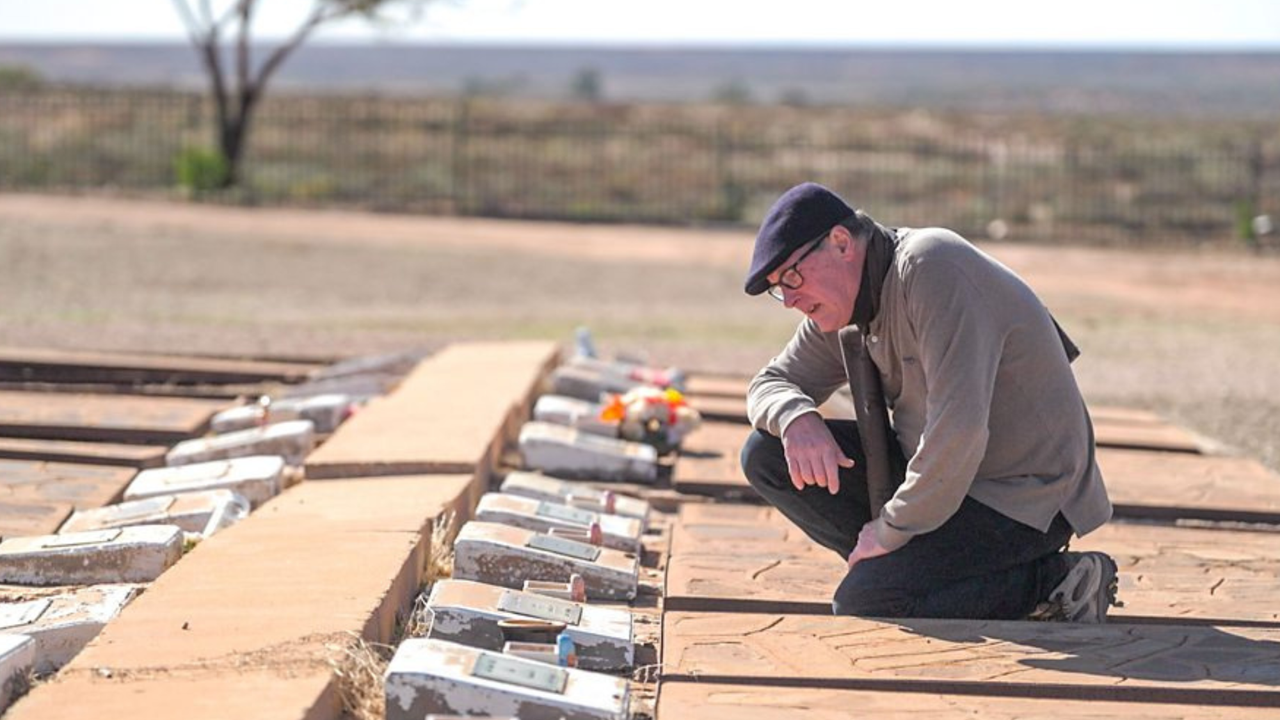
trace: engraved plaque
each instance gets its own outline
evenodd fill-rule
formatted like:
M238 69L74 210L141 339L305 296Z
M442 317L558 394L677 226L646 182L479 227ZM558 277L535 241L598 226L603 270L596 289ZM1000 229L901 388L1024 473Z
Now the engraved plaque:
M133 506L122 512L117 512L111 516L111 520L118 522L131 521L161 515L170 509L177 499L173 497L165 497L164 496L136 501L129 503Z
M70 534L65 536L56 536L42 543L41 549L53 549L97 544L109 542L116 539L121 533L120 529L103 530Z
M584 526L588 526L599 519L598 513L547 502L540 502L535 513L538 516L562 521Z
M594 561L599 557L600 548L589 544L543 534L536 534L527 543L527 547L537 549L572 558L589 561Z
M4 629L23 626L27 625L39 619L51 603L51 599L45 598L26 602L0 605L0 629Z
M472 671L472 676L499 682L558 694L562 694L567 683L568 673L563 669L552 665L485 652L478 657Z
M500 597L497 604L497 609L528 617L551 621L562 622L572 626L578 625L581 619L582 607L578 604L544 596L527 595L507 590Z

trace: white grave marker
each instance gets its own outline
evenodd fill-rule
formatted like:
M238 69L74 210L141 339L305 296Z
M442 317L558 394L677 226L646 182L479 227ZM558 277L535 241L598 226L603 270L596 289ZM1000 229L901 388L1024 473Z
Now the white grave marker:
M35 662L35 643L28 635L0 634L0 714L6 709L16 693L25 683L27 673L31 670Z
M483 649L498 650L502 648L504 637L498 625L499 620L529 618L566 623L565 632L577 646L579 668L601 671L621 671L631 667L634 662L633 623L629 612L619 609L597 607L475 582L453 579L439 581L433 587L427 603L433 618L429 637L452 641Z
M124 492L124 500L136 500L162 495L221 489L231 490L245 497L255 508L278 493L282 487L285 462L280 456L254 456L174 467L145 470L139 473Z
M534 421L525 423L519 434L518 445L526 467L559 476L595 479L652 483L657 480L657 451L650 445L582 433L572 428Z
M135 597L139 588L133 585L110 584L84 588L68 593L18 603L0 603L0 631L29 636L35 643L34 669L41 673L51 672L69 662L91 640Z
M612 549L599 547L500 524L473 521L463 525L455 542L454 577L521 590L526 580L565 581L574 573L580 574L585 581L588 599L633 599L638 591L639 562L635 555Z
M154 580L182 556L183 531L174 525L144 525L131 527L56 535L34 536L9 538L0 543L0 582L25 585L85 585L98 583L145 582Z
M500 523L527 529L542 533L548 533L554 528L587 529L593 523L599 523L603 535L603 546L611 548L636 553L640 552L642 528L640 520L614 515L609 515L556 503L500 493L488 493L481 498L476 510L475 519L482 521Z
M617 438L619 433L619 422L599 419L603 408L600 404L566 396L556 395L543 395L537 399L533 409L533 420L571 427L586 433Z
M315 432L313 423L308 420L294 420L214 436L187 440L176 444L166 455L166 465L174 466L259 455L282 455L289 465L300 465L315 445Z
M272 399L268 404L252 403L235 407L218 413L212 418L210 427L214 433L220 434L249 429L269 424L295 420L310 420L314 425L315 432L332 433L345 419L356 399L344 394L324 394L307 397Z
M218 530L238 522L250 513L250 503L246 498L230 490L220 489L208 491L156 496L97 508L75 511L59 530L59 534L141 525L161 524L176 525L185 532L207 537Z
M563 480L532 472L517 471L508 473L501 484L500 491L507 494L517 495L578 506L601 512L640 519L643 528L647 526L650 506L647 501L595 489L580 481Z
M585 670L559 667L434 639L408 639L399 647L385 674L386 720L418 720L431 713L491 716L514 716L529 720L627 720L629 707L629 688L626 680Z

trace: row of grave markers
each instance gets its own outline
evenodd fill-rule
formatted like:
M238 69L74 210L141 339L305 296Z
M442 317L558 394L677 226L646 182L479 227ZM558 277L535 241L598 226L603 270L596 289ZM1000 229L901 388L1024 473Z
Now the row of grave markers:
M0 426L20 429L38 439L27 441L24 452L70 453L90 457L101 450L81 448L104 433L122 437L139 422L132 412L148 406L154 427L169 422L210 429L206 436L180 440L164 453L164 466L138 471L113 504L77 507L51 535L7 535L0 543L0 583L16 587L6 595L19 599L0 603L0 711L29 672L48 676L76 656L122 609L199 542L237 523L297 478L306 455L370 397L327 391L356 386L363 392L385 388L381 377L373 384L357 372L333 374L309 393L305 382L273 402L265 395L250 403L227 408L225 403L194 403L168 398L142 400L128 395L51 394L55 400L84 399L76 413L61 410L67 403L51 402L41 412L26 412L20 403L0 412ZM95 368L56 353L33 371L74 380L131 377L154 368L137 369L134 362ZM226 375L235 367L259 365L184 360L195 368L181 371L206 379ZM19 363L19 356L0 352L0 374L6 371L3 363ZM140 437L149 440L170 431L150 430ZM58 440L61 431L73 440ZM34 377L28 367L22 377Z

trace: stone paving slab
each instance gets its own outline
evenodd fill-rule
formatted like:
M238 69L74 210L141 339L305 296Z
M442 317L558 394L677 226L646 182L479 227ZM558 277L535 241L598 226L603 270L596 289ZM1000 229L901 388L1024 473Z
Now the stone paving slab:
M1189 626L923 620L890 623L849 617L671 612L664 616L662 660L666 678L737 683L766 678L769 683L869 689L1028 694L1034 696L1193 703L1202 702L1280 707L1280 629L1196 627Z
M752 430L744 425L722 422L708 421L690 435L682 445L672 473L673 486L680 492L709 495L719 497L733 497L738 496L757 497L755 491L750 488L742 471L738 455Z
M73 505L61 503L14 502L0 501L0 539L14 537L47 535L55 533L74 510Z
M495 461L502 447L494 447L494 438L512 436L521 419L527 418L535 389L557 358L557 345L547 342L453 344L421 362L392 394L376 399L340 427L326 443L308 457L305 468L308 479L415 473L472 472Z
M1185 453L1159 452L1113 449L1098 449L1098 461L1118 516L1158 518L1193 518L1211 520L1236 520L1248 522L1280 522L1280 476L1254 460L1246 458L1201 456Z
M18 348L0 348L0 381L76 383L169 384L205 383L209 384L250 383L265 381L300 382L322 367L318 364L142 354L67 351L63 350Z
M690 406L699 412L705 421L736 423L744 426L748 424L745 399L741 397L730 397L714 395L691 395L686 398Z
M752 378L748 376L735 376L698 373L689 375L686 382L686 395L693 396L709 396L735 398L745 398Z
M797 557L780 552L772 554L751 552L735 555L674 555L668 563L663 607L668 611L775 612L810 614L831 614L831 599L847 569L847 564L830 551L817 555Z
M0 436L36 439L70 440L117 443L170 444L202 433L213 415L228 405L223 401L180 398L5 391L0 393Z
M1183 428L1167 423L1135 423L1124 420L1116 421L1103 418L1093 418L1095 442L1098 447L1116 448L1201 454L1204 450L1202 442L1191 432Z
M138 469L162 466L167 447L162 445L141 445L13 438L0 438L0 459L11 459L76 463L129 467Z
M674 557L686 555L726 555L730 556L749 555L756 557L768 556L809 557L835 554L812 541L794 525L780 518L780 522L752 525L727 522L691 522L682 520L673 527L670 553Z
M1111 701L979 696L922 692L895 692L804 687L778 687L765 684L730 684L687 682L663 682L660 687L656 715L657 720L845 720L872 718L878 720L1112 720L1125 717L1149 720L1268 720L1275 717L1275 709L1226 706L1120 702Z
M72 463L14 460L0 460L0 500L16 504L36 503L69 504L78 509L98 507L117 501L137 473L131 468Z
M407 612L420 585L433 518L465 501L472 479L469 475L364 478L297 485L275 498L244 521L210 538L149 588L52 682L38 687L10 711L9 718L259 717L325 719L338 717L329 657L355 635L382 643L390 641L398 618ZM250 704L244 696L264 689ZM111 668L111 677L103 677L96 669ZM93 714L79 712L91 702Z

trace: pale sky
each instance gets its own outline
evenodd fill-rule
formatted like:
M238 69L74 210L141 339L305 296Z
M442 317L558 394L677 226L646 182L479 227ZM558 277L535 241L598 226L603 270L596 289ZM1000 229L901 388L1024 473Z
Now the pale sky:
M314 38L322 42L494 42L532 44L700 44L893 45L1182 48L1280 50L1280 3L1276 0L1078 0L1041 3L1030 0L796 0L761 2L744 0L453 0L430 3L417 23L378 29L361 20L323 28ZM185 40L185 35L171 0L0 0L0 41L94 41ZM258 38L278 37L288 33L311 6L313 0L262 0L256 27ZM231 0L213 0L214 7L225 7Z

